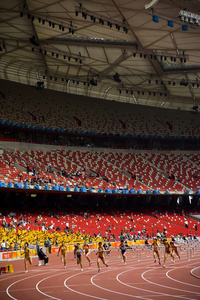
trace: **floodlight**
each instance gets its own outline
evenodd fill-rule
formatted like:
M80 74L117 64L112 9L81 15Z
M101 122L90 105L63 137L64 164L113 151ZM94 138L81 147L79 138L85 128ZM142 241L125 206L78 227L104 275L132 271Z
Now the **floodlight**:
M152 19L154 21L152 22L158 23L159 21L159 20L158 16L154 15Z
M169 28L170 27L174 27L174 24L172 20L169 20L168 23Z

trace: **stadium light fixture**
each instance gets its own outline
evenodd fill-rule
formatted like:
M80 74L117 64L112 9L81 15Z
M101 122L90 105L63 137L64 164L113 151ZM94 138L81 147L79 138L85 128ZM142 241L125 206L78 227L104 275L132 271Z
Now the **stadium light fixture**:
M170 27L174 27L174 24L172 20L169 20L168 23L169 28Z
M182 25L182 30L184 31L188 31L188 26L186 25Z
M152 20L154 21L152 22L158 23L159 21L159 19L157 15L153 15Z

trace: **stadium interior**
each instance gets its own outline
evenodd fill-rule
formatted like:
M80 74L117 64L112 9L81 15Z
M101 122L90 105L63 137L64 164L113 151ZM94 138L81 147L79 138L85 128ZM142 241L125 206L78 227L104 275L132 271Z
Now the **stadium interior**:
M66 221L70 226L70 230L89 236L101 238L108 237L112 241L119 240L122 235L129 239L146 239L154 236L159 232L169 237L176 236L198 236L200 225L200 119L198 110L200 97L200 43L199 39L200 9L199 1L144 1L81 1L31 1L3 0L0 4L1 19L0 27L0 196L1 228L45 232L54 239L58 232L66 232ZM48 235L43 235L40 238L42 243ZM30 242L35 243L36 235ZM0 240L6 237L1 233Z

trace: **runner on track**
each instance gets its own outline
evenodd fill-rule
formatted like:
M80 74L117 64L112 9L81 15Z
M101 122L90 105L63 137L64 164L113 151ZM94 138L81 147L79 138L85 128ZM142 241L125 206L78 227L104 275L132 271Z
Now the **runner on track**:
M165 269L166 260L168 255L170 255L172 258L173 264L174 262L174 256L172 252L172 248L170 242L167 241L167 239L163 239L165 240L161 240L161 244L162 242L165 248L164 259L163 269L164 267Z
M82 258L82 250L79 243L77 245L76 254L77 260L77 264L80 265L81 269L81 271L83 271Z
M97 260L98 272L100 272L100 261L102 261L104 265L106 265L107 268L108 266L108 265L106 261L105 262L105 258L104 255L105 251L102 245L102 242L99 242L98 246L98 250L96 254L97 256L98 254Z
M28 248L28 244L27 241L24 245L24 250L21 254L22 256L24 255L25 272L26 274L28 271L27 264L27 260L30 264L32 264L32 260L30 255L31 253L30 249Z
M126 246L124 240L121 240L121 242L119 246L119 248L121 251L122 256L124 263L125 266L126 264Z
M57 257L58 255L59 257L59 252L61 252L61 261L64 261L64 268L66 268L66 257L67 247L64 242L63 240L62 243L59 248L58 251Z
M85 253L85 256L89 263L89 267L92 263L92 262L89 255L90 253L89 246L85 240L84 246L83 244L83 249Z
M175 253L179 258L180 260L180 255L178 251L178 249L179 247L181 251L181 247L180 246L176 244L172 241L173 242L170 242L171 247L172 249L172 253Z
M159 264L161 264L160 259L159 250L158 241L157 243L157 238L155 238L154 237L153 242L151 245L151 249L153 249L154 264L156 261L156 256L158 258Z

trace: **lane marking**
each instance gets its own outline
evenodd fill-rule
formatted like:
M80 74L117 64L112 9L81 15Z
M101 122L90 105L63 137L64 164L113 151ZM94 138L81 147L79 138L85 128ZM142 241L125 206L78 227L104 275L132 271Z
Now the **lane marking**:
M27 280L31 278L36 277L39 275L37 274L35 275L23 278L14 282L7 287L6 292L8 296L14 300L16 300L18 299L10 295L9 290L12 286L19 282L24 281L22 280Z
M94 275L91 279L92 284L99 288L100 289L113 293L115 293L121 295L130 297L135 298L143 299L148 300L153 300L150 298L139 296L128 294L123 293L116 291L105 288L102 287L94 283L93 280L95 277L96 276L100 275L101 274L98 274ZM103 274L107 272L108 272L110 271L107 271L103 272Z
M199 266L195 268L190 271L190 274L196 278L200 279L200 277L193 273L196 269L200 269L200 267Z
M72 278L78 275L83 274L81 273L79 274L75 274L67 278L64 282L65 287L71 291L77 293L81 295L85 295L84 296L93 298L101 300L108 300L108 299L95 296L94 296L84 293L76 291L70 288L69 285L66 284L67 281Z
M145 274L151 270L147 270L149 271L146 271L141 275L143 279L149 283L163 288L170 289L183 292L189 293L193 293L197 295L199 295L200 293L192 291L185 290L181 289L168 286L163 285L156 283L153 282L145 278L144 275ZM185 299L190 299L192 298L182 297ZM174 294L173 297L176 297Z
M196 285L195 285L185 282L183 282L173 278L171 276L170 277L168 273L174 270L169 270L166 274L166 275L169 279L182 284L189 285L187 286L200 287ZM199 268L199 267L195 268L194 269L190 271L191 275L193 275L191 272L196 269ZM184 268L184 266L183 267L179 267L176 269L180 268ZM193 265L192 263L191 265Z
M119 279L119 276L129 271L125 271L121 272L121 273L117 275L116 279L122 284L131 288L136 289L150 293L160 295L167 296L171 297L172 295L173 294L164 293L160 292L152 291L148 289L149 290L139 288L134 286L131 286L123 282ZM173 295L173 297L180 298L180 296ZM187 298L183 297L183 299L188 299L192 300L192 298ZM143 273L150 271L148 270ZM144 277L143 279L145 280Z

